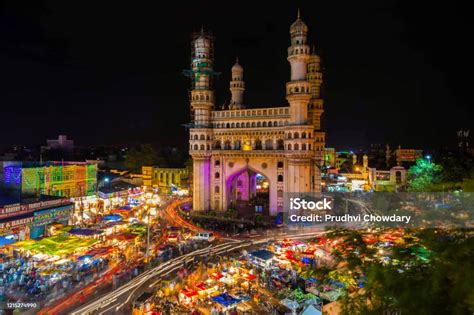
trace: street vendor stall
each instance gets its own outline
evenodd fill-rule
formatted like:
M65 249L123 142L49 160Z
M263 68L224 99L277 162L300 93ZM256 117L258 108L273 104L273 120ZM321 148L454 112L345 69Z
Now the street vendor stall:
M227 293L222 293L222 294L215 296L211 297L211 300L217 303L221 309L224 312L231 309L235 306L241 302L241 300L234 297Z
M178 297L179 298L179 302L187 306L192 306L196 301L198 296L198 292L192 288L184 287L184 288L180 290Z
M40 241L30 240L24 241L16 243L15 246L21 250L28 251L35 254L39 253L42 254L46 254L50 256L57 256L61 257L75 253L85 250L97 242L97 240L88 238L82 238L72 235L67 236L65 235L58 235L38 240Z

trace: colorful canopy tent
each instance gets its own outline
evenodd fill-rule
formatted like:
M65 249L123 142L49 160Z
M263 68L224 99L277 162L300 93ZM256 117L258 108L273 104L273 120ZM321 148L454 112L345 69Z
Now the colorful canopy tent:
M95 256L103 256L108 254L114 251L114 248L111 246L106 246L108 247L104 247L92 249L87 252L86 255Z
M79 261L85 261L89 260L93 258L93 255L84 255L80 256L76 259Z
M115 214L112 214L104 216L101 220L104 221L119 221L123 220L123 217L121 215Z
M225 307L228 307L232 305L237 304L241 302L241 300L234 297L226 293L224 293L219 295L211 297L212 300L217 303Z
M194 286L200 291L202 291L207 289L207 287L206 283L205 283L201 281L201 282L198 283Z
M251 274L247 274L242 277L245 278L247 280L253 280L257 278L255 275Z
M337 300L340 297L345 295L345 291L343 290L332 290L334 291L330 291L322 292L320 293L320 297L324 299L328 300L332 302Z
M70 235L71 234L83 236L91 236L101 234L105 232L103 231L98 229L84 228L76 228L76 227L69 230Z
M111 210L110 212L113 214L119 214L123 216L127 217L129 216L132 209L130 206L124 206L122 207L116 208Z
M34 240L30 240L19 242L15 244L16 247L36 253L47 254L51 256L63 256L71 254L75 252L80 249L86 249L91 246L97 242L97 240L89 238L82 238L72 235L68 236L64 235L58 235L46 238L45 238L38 241Z
M302 315L322 315L322 312L319 310L313 305L309 305L299 314Z
M299 303L293 300L286 298L282 300L281 299L280 304L281 304L291 310L295 309L295 310L299 308Z
M197 291L189 288L184 288L179 292L181 293L186 296L186 297L191 298L198 295Z
M218 280L224 277L222 274L223 273L217 273L215 272L211 274L211 278L212 277L217 280Z
M0 247L3 246L12 244L18 241L13 237L9 236L1 236L0 239Z
M137 223L131 225L127 228L129 229L131 233L136 234L140 234L138 235L145 234L147 230L147 226L143 224Z

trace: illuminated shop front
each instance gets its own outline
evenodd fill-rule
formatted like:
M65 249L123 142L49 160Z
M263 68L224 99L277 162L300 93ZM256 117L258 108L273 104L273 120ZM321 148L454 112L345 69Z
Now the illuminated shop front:
M47 227L54 223L58 223L68 225L71 218L73 214L73 203L68 205L54 208L34 212L33 222L30 229L30 238L35 239L40 238L48 234Z

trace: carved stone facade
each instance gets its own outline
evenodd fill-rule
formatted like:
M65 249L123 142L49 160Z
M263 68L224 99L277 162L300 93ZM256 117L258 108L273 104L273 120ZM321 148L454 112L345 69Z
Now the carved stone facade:
M193 159L193 209L225 211L235 202L236 194L235 181L249 187L248 191L239 192L240 197L245 198L254 192L255 174L262 174L269 181L269 212L272 216L283 211L283 192L313 192L321 190L321 177L319 168L323 162L325 142L325 134L321 129L321 116L323 112L323 101L321 95L322 76L319 56L312 52L307 42L307 27L298 14L297 20L290 27L291 45L288 49L288 60L291 66L291 80L286 85L287 100L290 106L262 108L246 108L243 103L243 95L245 88L242 66L237 62L232 68L232 79L229 86L233 97L227 109L215 110L214 92L212 84L213 68L213 40L211 36L202 31L194 36L192 44L192 58L190 74L192 79L191 100L192 122L190 126L190 154Z

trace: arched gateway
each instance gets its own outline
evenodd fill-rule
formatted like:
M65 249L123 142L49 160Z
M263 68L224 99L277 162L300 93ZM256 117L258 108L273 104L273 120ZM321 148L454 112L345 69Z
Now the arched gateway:
M320 91L322 82L322 76L319 56L315 52L311 52L307 42L307 25L299 18L290 26L291 45L288 49L288 60L291 66L291 79L286 85L287 100L290 106L258 108L245 108L243 101L245 86L243 79L243 67L237 62L232 68L232 79L230 83L232 98L227 108L216 109L213 86L213 71L214 53L212 36L202 31L193 35L191 69L185 72L192 78L192 86L190 94L192 119L190 126L190 154L193 159L193 209L224 211L232 207L249 207L262 206L271 216L283 211L283 192L305 192L320 191L321 181L319 167L323 162L325 134L321 129L320 118L323 112L323 102Z

